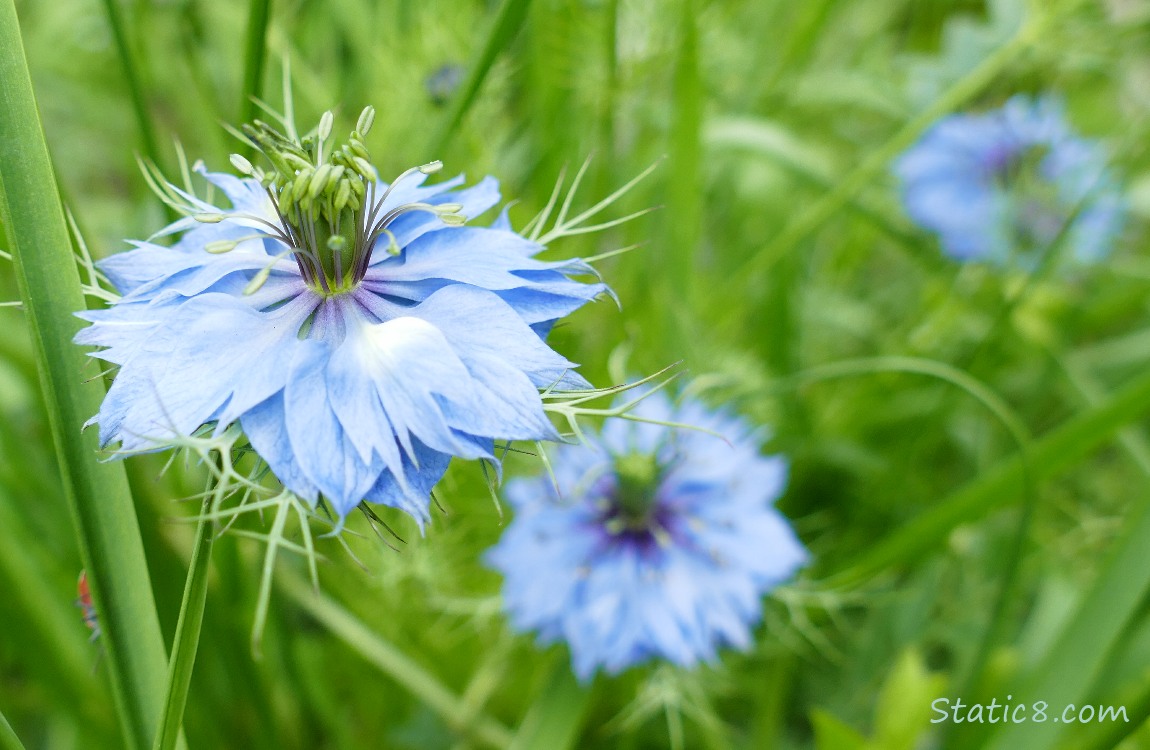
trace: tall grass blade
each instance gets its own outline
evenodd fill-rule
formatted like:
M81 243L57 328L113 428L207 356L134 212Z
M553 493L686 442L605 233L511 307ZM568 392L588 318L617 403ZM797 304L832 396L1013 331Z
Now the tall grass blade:
M694 260L699 256L704 196L701 171L701 129L704 94L699 71L699 43L694 0L682 0L679 50L674 73L673 118L670 136L669 161L670 175L667 200L668 219L664 224L668 234L665 238L671 286L678 299L685 299L690 293L690 283L694 276Z
M950 532L960 524L975 520L994 509L1008 507L1020 500L1025 467L1021 457L1016 454L987 470L933 508L881 541L846 570L833 577L836 582L846 585L856 584L892 566L911 564L938 547ZM1031 443L1029 467L1032 479L1036 484L1079 462L1125 426L1150 410L1150 372L1134 379L1106 400L1074 417Z
M258 110L256 101L261 95L264 68L266 55L267 29L271 11L271 0L251 0L250 4L246 37L239 123L248 123L256 118Z
M118 56L122 65L141 141L143 153L153 164L162 165L155 132L149 111L142 77L117 0L103 0L106 14L110 25Z
M96 432L81 430L86 420L97 411L105 393L102 378L91 378L84 353L71 341L81 323L73 314L86 306L36 106L13 0L0 0L0 211L15 264L22 300L36 349L42 385L65 489L77 528L82 555L100 617L112 688L127 748L148 748L155 733L163 691L166 661L139 529L124 469L121 463L98 461Z
M454 99L449 112L433 141L432 154L442 154L451 139L457 131L475 100L500 51L506 49L516 37L526 18L530 0L505 0L479 55L471 68L467 79Z
M25 750L24 746L12 728L4 715L0 712L0 750Z

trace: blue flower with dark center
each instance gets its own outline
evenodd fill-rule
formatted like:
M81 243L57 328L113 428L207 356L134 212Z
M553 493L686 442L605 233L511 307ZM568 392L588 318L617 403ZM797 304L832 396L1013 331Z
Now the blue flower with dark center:
M544 262L534 257L543 247L512 231L505 213L489 228L460 225L499 202L497 183L491 178L461 190L462 177L429 186L423 180L439 163L407 171L389 185L377 180L362 140L374 116L369 107L342 148L326 150L332 123L328 113L315 133L301 139L258 122L244 130L273 166L268 172L237 156L232 161L248 177L203 173L233 204L224 210L168 185L167 196L190 214L158 234L181 236L169 247L145 241L98 264L123 297L107 309L79 314L93 324L77 334L76 342L103 348L94 355L120 367L97 417L102 444L119 443L124 451L152 450L211 424L217 434L236 422L285 488L313 504L323 496L341 519L363 500L401 508L421 521L426 518L430 492L453 457L495 459L493 440L555 440L558 436L545 413L539 389L555 384L570 390L590 387L542 338L554 322L607 290L604 285L571 279L592 272L582 261Z
M625 420L610 420L590 445L558 447L553 463L555 476L508 481L505 493L516 514L499 543L487 553L486 561L504 576L503 603L514 628L537 633L541 644L563 641L570 647L574 672L585 681L600 667L612 674L650 659L664 659L685 667L715 659L719 646L749 647L752 626L761 619L763 594L790 578L808 557L787 521L772 505L784 489L788 466L782 457L760 455L754 432L742 421L687 400L676 409L661 392L650 395L632 413L642 419L691 424L728 437L730 442L705 432Z
M1086 263L1106 257L1123 226L1124 202L1117 181L1107 166L1107 153L1100 143L1076 136L1067 124L1061 104L1052 96L1034 100L1016 95L1001 108L981 114L958 114L940 120L900 157L895 166L907 212L916 223L938 235L944 251L956 260L984 261L1033 269L1063 236L1064 256Z

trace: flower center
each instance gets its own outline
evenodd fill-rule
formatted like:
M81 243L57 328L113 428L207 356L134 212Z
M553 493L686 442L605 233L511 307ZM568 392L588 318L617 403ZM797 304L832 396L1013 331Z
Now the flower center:
M1069 217L1060 196L1057 183L1044 173L1043 167L1050 150L1047 145L1036 144L1012 155L997 166L994 177L997 183L1009 197L1012 237L1018 249L1024 251L1044 250L1054 243Z
M602 522L605 529L613 536L625 538L643 545L655 542L662 544L669 541L665 515L658 501L658 489L661 481L662 469L653 455L627 454L615 458L613 467L615 486L603 513Z
M327 148L334 117L326 111L315 130L301 138L290 127L287 135L258 120L243 126L243 132L270 163L270 170L260 169L238 154L232 156L232 163L241 172L258 180L267 192L279 216L280 226L273 236L288 246L307 285L325 297L354 290L367 272L375 244L385 233L390 239L388 251L396 256L401 251L388 227L398 216L415 211L431 212L447 225L456 226L465 223L458 204L405 203L385 208L395 185L415 173L432 174L443 167L438 161L405 171L385 188L378 182L378 175L363 141L374 120L374 108L366 107L345 143Z

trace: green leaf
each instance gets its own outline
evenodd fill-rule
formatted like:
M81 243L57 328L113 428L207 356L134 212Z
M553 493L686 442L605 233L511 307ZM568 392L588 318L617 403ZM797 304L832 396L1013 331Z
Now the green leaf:
M907 649L901 655L885 681L878 698L875 733L871 746L885 750L913 750L920 736L930 727L931 701L937 697L941 697L947 681L942 675L928 673L921 656L915 649Z
M811 721L814 729L816 750L865 750L867 746L866 738L857 731L824 709L816 708L811 711Z

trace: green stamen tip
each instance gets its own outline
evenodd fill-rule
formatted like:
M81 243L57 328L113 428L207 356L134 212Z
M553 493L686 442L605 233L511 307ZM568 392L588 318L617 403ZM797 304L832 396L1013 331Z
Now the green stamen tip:
M375 109L370 106L366 106L362 112L357 122L356 128L356 132L362 136L366 136L370 130L374 122L375 114Z
M221 240L207 243L204 247L205 251L212 254L220 254L228 252L234 249L239 244L235 241L227 240Z
M240 154L232 154L230 157L230 161L237 171L245 175L249 175L253 174L254 168L250 161Z

